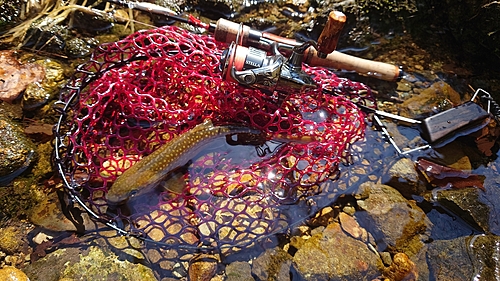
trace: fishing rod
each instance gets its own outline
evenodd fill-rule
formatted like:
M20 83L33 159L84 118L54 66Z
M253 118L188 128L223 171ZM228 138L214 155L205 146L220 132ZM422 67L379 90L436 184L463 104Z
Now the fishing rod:
M230 44L238 39L242 46L251 47L269 52L271 52L276 48L281 53L287 56L291 55L296 47L302 46L305 42L301 42L291 39L282 37L271 33L258 31L246 25L239 24L225 19L220 19L215 23L204 23L200 20L190 15L186 18L179 15L171 9L150 3L144 2L131 2L123 0L105 0L108 2L118 4L129 8L163 16L176 21L205 29L212 34L217 41ZM354 71L360 74L388 81L394 81L402 76L402 70L397 66L382 62L374 61L361 58L335 51L340 32L345 22L345 16L342 17L339 12L332 12L329 16L327 24L319 38L317 46L310 46L304 50L302 57L301 55L302 62L312 66L318 66L340 70ZM334 32L333 36L327 32Z

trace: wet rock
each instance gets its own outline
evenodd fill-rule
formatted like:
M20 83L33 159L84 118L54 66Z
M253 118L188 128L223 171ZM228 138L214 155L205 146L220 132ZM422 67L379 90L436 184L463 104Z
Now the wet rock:
M398 82L397 83L397 91L407 92L411 91L412 88L410 83L404 79Z
M72 58L79 58L87 56L94 50L92 49L99 44L99 41L93 38L83 39L85 38L70 38L66 43L64 50L67 55Z
M24 270L27 276L33 281L49 281L58 280L62 278L62 273L65 267L65 263L72 264L78 262L80 253L81 253L79 249L75 248L67 248L65 249L59 249L49 254L43 258L36 261L27 266Z
M92 221L87 213L74 207L70 210L65 211L70 212L73 217L68 218L68 216L63 212L63 208L61 204L61 194L53 192L42 198L38 204L32 208L29 217L29 221L37 225L53 231L78 231L83 233L85 231L96 229L96 224Z
M38 60L34 63L43 67L45 74L42 81L31 83L27 86L25 91L23 95L22 105L24 110L31 110L40 107L45 104L50 100L55 98L59 92L65 77L64 73L64 69L62 65L58 62L54 60L50 59L45 59L43 60Z
M413 118L429 115L438 111L443 111L461 103L460 95L448 84L442 81L433 83L429 88L424 90L420 93L404 101L400 108L400 115Z
M460 281L471 280L474 273L474 269L468 254L468 239L465 237L460 237L450 240L437 240L430 243L427 252L426 258L428 262L430 275L428 280L449 280ZM493 280L491 279L483 279L486 280Z
M35 157L34 149L34 145L24 134L21 128L9 120L0 116L0 184L5 184L9 182L24 171L31 164Z
M113 25L114 19L112 15L108 13L99 13L94 10L88 9L78 9L73 12L70 16L71 24L71 28L77 30L81 33L94 35L108 31ZM70 42L65 42L68 44Z
M210 280L215 276L217 269L217 264L219 263L219 259L212 255L205 254L201 254L191 260L188 270L189 280L194 281L206 281Z
M324 231L313 236L305 242L303 246L297 251L293 258L294 266L299 274L306 280L371 280L380 274L378 268L383 267L382 262L378 256L368 248L366 244L349 236L342 231L339 224L334 223L327 226Z
M392 258L389 252L381 252L379 253L382 261L383 261L384 265L388 266L392 264Z
M15 100L26 88L30 84L36 82L41 82L44 76L44 71L42 67L36 64L29 63L27 64L23 64L16 59L14 51L0 51L0 100L9 101Z
M380 251L384 251L389 250L397 252L403 252L411 256L417 254L423 245L422 241L427 240L431 224L426 215L416 204L414 201L405 199L398 191L388 185L375 184L368 182L359 187L363 190L369 189L369 197L364 200L358 200L358 206L365 212L360 211L356 212L356 216L361 226L365 227L374 237Z
M399 191L404 197L408 198L412 198L412 195L417 195L422 193L426 191L426 183L422 181L420 176L418 172L415 168L415 163L411 159L407 158L401 158L389 168L388 172L384 173L382 181L383 183L393 187Z
M332 222L336 214L335 210L331 207L330 206L323 208L317 212L315 216L308 221L308 225L312 227L322 226L326 226L328 224Z
M252 270L250 264L246 262L233 262L228 265L227 265L225 270L226 272L226 281L252 281L256 280L252 277L251 270Z
M130 257L134 257L137 260L144 260L145 257L141 249L142 245L141 244L143 241L138 238L134 237L130 237L119 235L117 236L116 231L112 230L106 230L106 227L101 224L98 230L100 235L107 237L105 241L99 241L99 245L103 245L105 243L111 246L116 249L120 249L120 251L124 253Z
M11 226L1 229L0 230L0 250L9 254L11 254L17 251L22 243L20 232L16 227Z
M302 248L305 243L310 236L307 237L307 239L303 237L299 236L292 236L290 239L290 243L286 246L288 246L288 249L296 250Z
M39 17L29 25L24 27L28 30L23 33L25 36L25 40L21 43L23 47L30 48L35 50L39 50L43 49L44 52L55 53L53 54L61 53L64 48L65 44L65 38L68 34L67 30L67 26L59 23L54 22L53 18L54 14L50 15Z
M8 266L1 269L0 270L0 280L5 281L29 281L29 280L25 273L18 269L14 267L13 267Z
M34 122L29 124L24 128L24 131L30 138L35 140L40 143L49 143L53 138L53 132L54 124L49 124L38 122ZM40 152L41 148L37 150ZM45 148L44 151L48 151Z
M465 188L462 189L435 190L431 192L427 193L423 196L426 201L433 203L437 203L448 211L459 217L466 222L472 227L480 231L489 232L490 228L491 212L495 210L493 206L489 206L482 202L490 202L488 198L485 198L484 192L475 188Z
M45 257L27 266L25 271L32 281L48 281L59 280L62 278L71 278L74 280L157 280L151 270L143 265L119 260L117 256L101 247L92 246L87 250L83 250L76 248L71 248L59 249L49 254Z
M490 235L476 235L469 241L470 251L469 251L474 269L475 275L470 279L477 280L499 280L500 276L500 262L499 258L500 248L500 236Z
M289 275L292 258L288 253L279 248L272 249L267 250L253 261L252 269L252 273L256 278L256 280L274 280L281 281L290 280L290 275Z
M392 264L384 270L384 277L385 277L391 280L404 280L408 281L413 280L418 280L418 273L416 265L412 262L406 254L402 253L398 253L394 255Z
M23 116L23 112L22 107L17 104L16 104L5 102L1 103L0 104L0 116L4 116L6 118L13 120L21 120Z

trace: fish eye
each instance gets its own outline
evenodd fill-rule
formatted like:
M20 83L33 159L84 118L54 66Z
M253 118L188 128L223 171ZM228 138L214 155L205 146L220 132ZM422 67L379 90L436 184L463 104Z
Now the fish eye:
M135 196L138 192L137 190L134 190L129 193L129 197L131 197Z

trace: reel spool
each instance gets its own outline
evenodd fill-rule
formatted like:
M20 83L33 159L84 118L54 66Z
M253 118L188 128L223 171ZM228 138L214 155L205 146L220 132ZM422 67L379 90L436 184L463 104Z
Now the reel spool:
M229 48L224 51L221 57L221 62L220 66L222 73L224 79L248 86L255 87L272 93L276 88L280 78L281 68L286 58L278 52L276 43L273 44L272 55L268 57L267 52L253 47L243 47L241 42L244 25L240 24L236 39L231 44Z

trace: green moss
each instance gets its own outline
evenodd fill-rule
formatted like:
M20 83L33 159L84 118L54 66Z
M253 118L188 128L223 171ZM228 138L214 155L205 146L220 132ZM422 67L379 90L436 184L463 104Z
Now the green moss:
M76 263L68 265L65 269L62 275L63 278L71 278L77 280L156 280L156 279L152 271L148 268L139 264L134 264L127 261L122 261L118 260L118 257L111 253L105 253L98 247L92 246L87 255L80 255L80 261Z
M0 249L5 252L10 254L16 252L20 246L21 243L19 231L14 227L10 226L12 227L8 227L1 229L0 230Z
M33 174L35 178L40 178L52 173L53 171L51 161L53 147L51 142L48 142L38 145L37 150L38 160L36 164L33 169Z
M26 218L30 212L30 211L41 199L37 186L32 179L20 179L22 180L17 180L7 187L0 188L0 225L4 222L12 218L21 219Z

